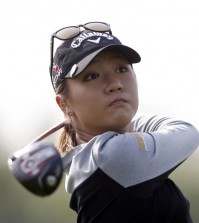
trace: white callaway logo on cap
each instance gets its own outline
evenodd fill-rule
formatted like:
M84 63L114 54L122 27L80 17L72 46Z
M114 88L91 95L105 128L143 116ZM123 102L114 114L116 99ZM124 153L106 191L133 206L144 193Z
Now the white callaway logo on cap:
M101 37L99 37L95 40L88 39L87 41L92 42L98 44L100 41Z
M113 40L113 37L106 33L92 32L87 32L89 33L84 33L79 36L71 43L71 47L74 48L76 48L80 46L83 41L89 39L89 38L97 36L98 37L104 37L108 39L109 40ZM99 43L100 42L100 38L96 39L98 40L89 40L91 43L91 41L95 43Z

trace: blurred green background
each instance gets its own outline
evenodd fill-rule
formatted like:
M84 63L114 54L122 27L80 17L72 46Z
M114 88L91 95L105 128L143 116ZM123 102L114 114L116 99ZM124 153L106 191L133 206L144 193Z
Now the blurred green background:
M7 166L7 157L4 153L4 157L1 156L0 163L1 161L0 168L1 175L0 180L0 222L3 223L38 223L42 222L55 223L55 222L64 223L68 222L72 223L76 223L76 215L73 211L68 208L69 204L69 196L64 190L64 176L60 186L54 193L49 196L41 197L34 195L24 188L14 177L10 171Z

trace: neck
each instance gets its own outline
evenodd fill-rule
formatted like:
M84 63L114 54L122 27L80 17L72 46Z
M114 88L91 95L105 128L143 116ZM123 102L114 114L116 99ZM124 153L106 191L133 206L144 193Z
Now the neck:
M82 129L76 128L75 130L76 134L76 138L78 146L80 144L86 143L92 139L94 137L101 134L105 133L107 131L101 131L93 132L95 131L88 132L80 130ZM109 131L113 131L117 132L121 134L128 132L133 132L132 126L130 123L125 129L121 130L106 130Z
M92 139L92 138L96 136L96 135L91 134L80 130L78 129L76 129L76 138L78 146L80 144L86 143Z

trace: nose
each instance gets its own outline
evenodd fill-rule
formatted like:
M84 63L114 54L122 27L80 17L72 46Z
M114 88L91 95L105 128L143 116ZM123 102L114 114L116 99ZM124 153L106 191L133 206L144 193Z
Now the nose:
M118 80L112 80L107 86L105 89L105 93L109 94L112 93L122 91L123 87L122 83Z

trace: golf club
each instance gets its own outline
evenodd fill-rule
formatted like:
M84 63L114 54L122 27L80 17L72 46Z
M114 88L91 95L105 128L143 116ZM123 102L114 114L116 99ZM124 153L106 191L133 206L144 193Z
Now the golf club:
M63 171L63 166L60 154L54 145L40 141L47 137L64 127L65 123L66 122L62 122L51 128L38 137L26 146L13 154L8 160L8 164L9 168L18 181L27 189L31 192L36 195L42 196L46 196L52 194L57 188L61 180Z

